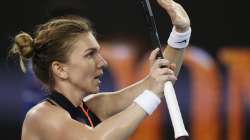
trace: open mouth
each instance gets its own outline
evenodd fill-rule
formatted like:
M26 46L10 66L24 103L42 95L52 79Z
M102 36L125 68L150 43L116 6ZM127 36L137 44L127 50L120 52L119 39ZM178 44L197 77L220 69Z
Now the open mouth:
M100 74L95 77L94 78L94 79L99 80L100 80L103 74L102 72L101 74Z
M100 75L93 78L98 80L102 77Z
M94 78L95 82L96 80L97 83L99 87L101 83L101 79L102 75L102 74L95 77Z

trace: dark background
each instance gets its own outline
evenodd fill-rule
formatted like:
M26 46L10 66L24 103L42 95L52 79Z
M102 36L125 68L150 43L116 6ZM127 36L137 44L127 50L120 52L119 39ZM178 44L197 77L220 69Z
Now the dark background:
M90 19L93 23L98 33L106 37L116 34L123 36L127 34L148 39L145 28L145 22L142 9L139 0L107 0L103 1L93 0L28 0L21 1L15 0L9 0L1 3L0 11L1 17L1 25L0 29L1 37L1 48L6 48L9 44L10 38L20 31L20 30L28 32L33 30L35 25L45 22L51 17L64 14L73 13L77 13ZM250 31L249 24L250 26L249 13L250 15L249 1L221 0L184 0L179 1L186 9L191 19L193 32L191 42L192 44L203 48L214 54L219 47L230 45L237 45L246 46L250 43L248 35ZM162 43L166 43L171 27L170 21L168 15L157 5L156 1L151 0L151 2L155 16L157 25Z
M8 139L13 140L20 139L21 121L18 106L20 106L20 95L14 93L22 89L25 84L23 81L24 75L20 72L17 61L7 57L9 48L13 37L20 31L33 32L35 25L43 23L52 17L67 14L77 14L89 18L92 22L97 33L97 37L101 40L113 38L128 38L130 37L145 41L148 44L150 44L149 36L146 27L143 10L138 0L22 0L3 0L0 5L0 65L1 78L0 83L1 90L0 109L0 135L0 139ZM223 47L239 46L242 47L249 47L250 43L249 35L250 31L250 21L249 17L250 11L250 2L241 0L240 1L230 0L183 0L179 1L185 8L190 17L192 26L192 33L191 44L202 48L216 59L216 54L219 49ZM172 27L168 15L158 6L156 2L151 0L151 3L155 17L160 37L161 43L165 44L167 40ZM146 51L153 47L149 45Z

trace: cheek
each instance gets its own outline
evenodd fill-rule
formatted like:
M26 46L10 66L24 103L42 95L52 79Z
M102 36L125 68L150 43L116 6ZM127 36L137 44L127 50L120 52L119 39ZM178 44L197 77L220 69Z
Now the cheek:
M77 82L81 82L81 83L85 81L87 82L88 81L92 78L93 78L94 71L94 67L92 62L90 61L86 61L84 62L80 62L73 65L75 66L72 66L70 72L69 71L70 78L72 81Z

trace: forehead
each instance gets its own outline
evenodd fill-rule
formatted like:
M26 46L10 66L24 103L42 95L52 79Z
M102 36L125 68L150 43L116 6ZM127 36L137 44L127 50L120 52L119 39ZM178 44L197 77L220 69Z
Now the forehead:
M96 39L92 33L90 32L86 32L88 33L83 33L78 36L74 44L74 46L77 51L82 51L80 52L86 51L90 49L98 49L99 51L100 47Z

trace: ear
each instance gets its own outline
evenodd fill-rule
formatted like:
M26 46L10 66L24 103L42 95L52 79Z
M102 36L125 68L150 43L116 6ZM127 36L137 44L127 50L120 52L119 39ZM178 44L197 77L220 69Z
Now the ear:
M63 79L67 79L68 77L67 71L66 70L66 66L62 63L57 61L53 61L52 64L52 71L56 77Z

